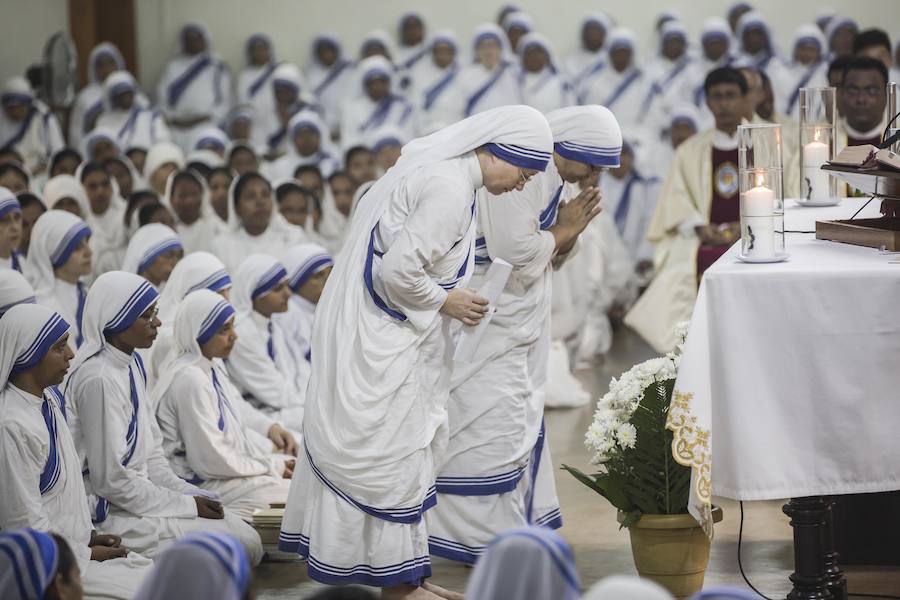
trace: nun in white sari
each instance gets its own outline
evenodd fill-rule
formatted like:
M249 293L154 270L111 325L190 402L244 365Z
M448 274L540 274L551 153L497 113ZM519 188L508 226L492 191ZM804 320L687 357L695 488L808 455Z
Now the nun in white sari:
M310 367L288 330L276 324L272 316L288 311L290 291L284 266L271 256L251 254L235 272L235 287L231 298L237 313L235 328L238 340L227 362L229 375L246 400L265 414L284 423L287 428L299 432L302 428L303 410Z
M242 105L248 105L254 107L256 116L270 112L274 104L274 97L272 85L272 77L279 63L276 59L273 42L270 36L264 33L257 33L250 36L246 41L244 50L246 65L239 73L237 81L237 102Z
M67 211L49 210L39 218L34 227L26 267L37 303L56 311L71 325L69 344L72 349L77 349L83 342L82 322L87 289L83 279L91 273L91 253L89 242L92 232L84 221Z
M211 203L209 190L205 179L192 170L175 171L169 176L166 186L166 191L161 203L171 209L176 222L176 230L186 253L211 250L217 238L224 230L221 219L216 215Z
M81 148L83 137L94 128L97 119L103 109L103 82L114 72L125 69L124 60L118 48L110 42L102 42L91 50L88 60L88 82L77 94L69 119L69 144L75 148Z
M159 290L163 290L166 282L174 267L184 254L184 247L175 231L168 226L161 223L150 223L138 229L131 237L122 266L122 271L139 274L146 279Z
M343 48L336 35L329 33L321 33L313 39L304 74L312 93L324 112L324 118L332 134L338 132L341 121L340 106L354 80L353 64L343 56Z
M0 148L12 148L22 156L25 167L33 173L38 173L44 170L48 164L52 155L63 148L65 144L57 117L43 102L37 99L27 80L21 76L15 76L6 81L0 94Z
M569 85L562 71L558 69L553 50L548 39L541 34L532 32L527 34L520 39L518 52L521 62L521 69L519 77L523 103L534 107L545 114L557 109L572 105L574 102Z
M606 48L608 33L613 29L613 24L610 18L603 12L588 14L582 21L579 29L581 46L566 61L565 66L574 94L579 98L584 92L585 88L589 86L592 79L598 75L608 65L608 58Z
M287 126L286 154L270 163L266 170L270 182L285 179L293 179L296 169L301 166L312 165L318 168L323 177L327 178L340 167L340 155L331 142L329 130L317 113L311 110L302 110L293 116Z
M218 494L226 508L246 521L250 521L254 512L286 501L289 484L283 476L286 472L285 460L264 452L248 437L238 404L244 402L223 367L214 358L227 358L236 336L233 329L235 312L231 305L215 291L203 289L191 293L182 301L175 316L173 344L161 368L161 376L153 388L152 395L163 440L163 449L176 474L183 479Z
M461 97L463 109L462 114L467 117L496 107L521 103L521 93L512 54L506 34L499 26L490 23L477 26L474 32L472 44L473 62L462 69L458 78L457 90Z
M307 392L304 422L304 452L299 453L278 547L307 559L310 577L329 584L358 583L391 589L395 598L411 594L431 573L424 512L435 505L437 470L447 444L450 361L450 319L476 323L484 312L484 301L465 288L473 267L476 220L475 192L484 185L493 194L522 187L533 174L546 168L551 157L552 137L544 117L532 107L512 106L483 113L406 144L399 162L371 187L356 207L347 241L322 295L312 333L313 372Z
M85 306L84 332L85 342L76 355L65 389L71 431L81 458L87 491L92 495L92 518L98 531L120 536L126 545L151 558L174 540L192 531L210 530L228 532L239 538L255 565L262 558L262 547L258 534L238 517L222 509L216 496L181 479L175 474L162 452L162 437L148 401L145 369L133 346L126 346L121 334L127 331L142 344L152 344L158 322L156 315L157 292L149 282L134 274L117 271L101 275L93 285Z
M189 23L180 30L179 39L180 52L166 64L157 87L158 102L172 129L173 139L185 152L189 151L200 128L220 122L231 108L232 100L231 77L226 64L217 56L212 53L210 32L205 25L198 23Z
M141 106L138 100L138 87L132 75L126 71L118 71L107 78L103 85L103 109L97 121L97 127L108 129L115 133L117 143L120 149L126 149L134 147L147 148L159 142L170 141L171 135L162 114L155 110Z
M345 101L341 108L341 146L346 150L359 144L382 127L391 126L410 131L413 125L412 106L401 96L397 93L394 67L389 60L379 55L363 59L357 67L357 76L358 94L350 95L350 99Z
M450 30L441 30L436 33L429 43L427 56L419 61L413 71L413 86L409 94L415 110L416 128L421 135L426 135L457 121L462 117L462 97L454 91L460 70L459 46L455 33Z
M275 207L272 189L267 179L258 173L250 172L235 178L232 183L229 192L228 223L226 229L212 240L211 251L222 260L229 272L234 273L240 264L251 254L260 253L276 257L287 247L307 240L303 230L289 224Z
M578 196L570 184L603 168L618 167L623 135L612 113L604 107L566 107L547 115L554 137L554 161L523 190L510 192L499 197L479 194L479 237L476 242L476 264L471 285L477 289L482 285L493 259L504 259L514 267L478 348L470 360L453 364L449 410L450 438L444 463L437 479L438 505L426 514L431 554L473 565L489 543L504 530L533 523L558 529L562 524L543 424L544 390L547 379L553 269L567 259L583 229L599 213L597 189Z
M584 88L584 95L578 100L582 104L597 104L607 107L612 111L623 130L628 131L633 135L637 132L643 119L642 106L647 94L648 85L643 69L636 63L637 41L633 31L623 28L617 28L611 32L608 46L609 50L609 65Z
M70 326L57 312L39 305L20 305L9 310L9 317L0 321L0 459L0 475L4 483L0 496L0 529L7 531L25 527L54 532L66 540L74 555L80 571L86 597L130 600L149 571L151 561L135 553L102 560L105 540L95 539L82 477L80 460L66 422L66 403L56 385L62 381L64 370L59 372L55 381L39 381L38 385L49 384L41 391L28 389L15 378L43 364L45 358L66 336ZM67 354L64 360L52 359L66 370L73 353L63 350ZM92 560L93 545L100 546L97 559ZM10 598L5 588L0 584L0 596Z
M824 36L817 26L812 24L805 24L798 27L794 35L791 52L791 62L775 73L769 73L775 93L775 113L786 115L795 120L799 118L799 90L804 87L828 87L827 73L828 67L826 41Z
M118 185L100 162L86 162L80 165L75 175L83 188L88 201L88 210L81 216L92 229L91 248L93 255L93 272L95 276L120 267L127 246L126 227L124 222L125 202L119 194Z

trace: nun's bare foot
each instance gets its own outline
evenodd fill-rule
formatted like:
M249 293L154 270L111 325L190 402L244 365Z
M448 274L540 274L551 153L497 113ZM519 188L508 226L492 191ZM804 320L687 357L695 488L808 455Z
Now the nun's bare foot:
M441 587L427 581L422 583L422 587L442 598L448 600L464 600L463 594L447 590Z
M382 600L440 600L441 596L435 594L427 590L423 587L418 587L410 585L399 585L386 588L382 588L381 597Z

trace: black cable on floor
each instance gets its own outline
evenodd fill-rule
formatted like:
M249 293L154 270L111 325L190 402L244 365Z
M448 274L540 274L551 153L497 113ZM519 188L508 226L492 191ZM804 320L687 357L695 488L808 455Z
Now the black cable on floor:
M766 596L755 587L751 582L745 572L742 563L742 541L744 521L744 512L743 501L739 502L740 508L740 520L738 540L738 549L737 553L739 570L746 584L758 595L766 600L775 600ZM900 600L900 596L883 594L861 593L848 593L848 597L872 598L890 600Z
M739 570L746 584L757 594L766 600L775 600L765 595L756 588L751 582L745 572L742 563L742 541L744 522L744 512L743 501L739 502L740 508L740 520L738 540L738 550L737 554Z

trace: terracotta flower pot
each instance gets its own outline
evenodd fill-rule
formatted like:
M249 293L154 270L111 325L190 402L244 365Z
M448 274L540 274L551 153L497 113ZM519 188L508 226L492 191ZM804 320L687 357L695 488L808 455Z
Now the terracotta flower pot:
M629 527L633 558L640 576L655 581L678 598L686 598L702 589L710 551L710 541L696 520L689 514L676 515L643 515L636 524ZM716 506L713 510L714 523L722 520L722 509ZM625 515L620 512L617 519L621 523Z

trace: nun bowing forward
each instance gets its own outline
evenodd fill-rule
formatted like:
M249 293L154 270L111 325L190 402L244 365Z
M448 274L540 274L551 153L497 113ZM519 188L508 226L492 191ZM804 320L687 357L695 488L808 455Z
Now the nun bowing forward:
M385 598L459 597L424 581L431 573L424 512L436 505L435 479L448 441L449 360L450 321L477 324L486 311L486 300L465 287L474 262L477 190L483 187L495 194L523 188L532 175L547 168L552 152L552 135L544 117L532 107L511 106L482 113L406 145L398 162L360 198L346 243L324 290L312 334L313 372L307 393L304 422L304 446L298 457L278 546L306 558L310 577L328 584L357 583L383 587Z

